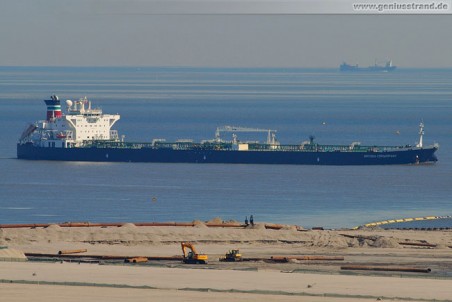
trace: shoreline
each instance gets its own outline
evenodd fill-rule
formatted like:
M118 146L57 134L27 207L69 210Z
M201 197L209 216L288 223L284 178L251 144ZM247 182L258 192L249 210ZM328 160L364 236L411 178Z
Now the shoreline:
M80 251L75 255L63 255L67 258L38 257L26 262L0 261L0 289L8 301L28 301L25 294L22 298L11 299L29 290L38 290L43 295L34 301L53 301L54 295L61 295L73 302L81 295L88 301L118 301L127 293L136 295L137 301L169 301L191 301L216 297L221 301L228 301L232 299L258 301L264 298L271 301L295 301L301 297L314 301L374 301L378 298L418 301L446 301L452 297L451 279L452 275L452 230L423 231L419 230L350 229L336 230L302 230L294 226L284 226L278 229L266 228L263 222L250 227L207 227L204 223L194 222L192 226L138 226L128 223L121 226L61 227L56 225L28 228L0 228L0 245L27 253L39 253L57 255L59 251ZM193 242L199 252L209 255L208 265L190 265L181 263L181 242ZM417 268L425 272L343 270L348 266L361 266L382 268ZM247 261L222 263L219 259L232 249L238 249ZM148 257L152 259L145 263L124 263L125 257ZM113 257L110 259L94 259L95 255ZM153 260L159 256L171 258L164 260Z

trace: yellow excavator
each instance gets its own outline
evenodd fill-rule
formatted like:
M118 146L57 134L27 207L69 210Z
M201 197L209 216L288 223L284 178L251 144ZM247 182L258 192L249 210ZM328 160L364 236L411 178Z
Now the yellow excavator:
M198 254L193 244L192 244L188 242L181 242L181 246L183 253L183 262L187 264L207 264L208 256L205 254Z

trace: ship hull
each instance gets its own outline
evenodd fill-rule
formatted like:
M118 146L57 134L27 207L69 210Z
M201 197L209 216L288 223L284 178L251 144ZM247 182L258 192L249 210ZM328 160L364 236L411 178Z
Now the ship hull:
M396 70L396 66L384 67L376 66L366 67L346 66L340 66L340 71L343 72L390 72Z
M57 148L37 147L30 143L17 145L17 155L18 159L39 160L74 161L107 162L142 162L165 163L213 163L236 164L275 164L298 165L391 165L412 164L436 162L436 147L406 149L386 152L326 152L306 151L302 152L292 151L243 151L221 150L179 150L144 148L140 149L124 148Z

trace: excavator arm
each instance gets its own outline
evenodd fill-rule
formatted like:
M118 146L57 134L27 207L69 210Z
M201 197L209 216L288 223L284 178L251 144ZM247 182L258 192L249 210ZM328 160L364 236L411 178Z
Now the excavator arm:
M181 242L181 247L183 252L184 258L188 256L189 254L190 253L186 250L189 249L192 253L194 255L198 254L193 244L186 242Z

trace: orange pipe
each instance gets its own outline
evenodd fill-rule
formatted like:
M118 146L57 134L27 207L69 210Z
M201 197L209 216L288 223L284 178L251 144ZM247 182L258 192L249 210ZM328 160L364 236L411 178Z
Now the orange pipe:
M344 260L344 256L323 256L311 255L307 255L305 256L273 256L269 259L276 262L287 262L290 260L313 260L332 261L340 261Z
M57 224L53 223L33 224L0 224L0 228L45 228L51 225L57 225L61 227L120 227L126 223L122 222L104 223L81 222L66 222ZM136 226L149 226L147 227L156 226L165 226L188 227L193 227L196 225L191 222L137 222L132 224ZM221 227L225 228L232 227L246 227L246 225L239 223L204 223L208 227ZM280 230L284 225L274 224L266 224L264 228L268 229Z
M57 253L60 255L68 254L83 253L87 252L87 249L80 249L76 250L61 250Z
M265 227L267 229L279 230L283 228L283 226L278 224L266 224Z
M245 226L239 223L226 223L220 224L206 223L206 226L211 227L224 227L222 228L227 227L242 227Z
M125 259L125 262L130 263L141 263L149 261L147 257L135 257L133 258L129 258Z
M291 256L287 257L290 259L301 260L318 260L335 261L340 261L344 260L344 257L342 256L311 256L307 255L309 256Z
M0 224L0 228L32 228L43 227L47 227L50 225L48 224Z

